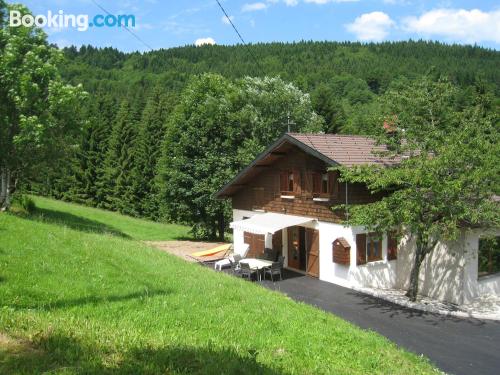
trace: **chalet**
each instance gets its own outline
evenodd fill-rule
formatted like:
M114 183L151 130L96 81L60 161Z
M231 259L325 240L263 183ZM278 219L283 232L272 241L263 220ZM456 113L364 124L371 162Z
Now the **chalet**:
M373 164L388 166L397 164L399 160L382 157L378 151L383 151L385 147L377 144L373 139L363 136L287 133L270 146L217 193L219 199L232 199L233 221L230 226L233 230L235 252L239 252L245 243L249 245L249 258L261 255L265 248L272 248L284 256L286 267L319 279L348 287L406 288L409 281L413 243L405 238L398 242L390 232L380 237L362 227L344 226L345 210L332 210L332 206L368 203L380 199L383 195L371 194L365 185L340 183L338 171L329 171L330 167L339 165L350 166ZM480 295L490 293L500 294L500 273L478 278L478 253L480 232L464 232L463 238L455 243L439 244L422 266L420 292L434 298L461 304L467 302Z

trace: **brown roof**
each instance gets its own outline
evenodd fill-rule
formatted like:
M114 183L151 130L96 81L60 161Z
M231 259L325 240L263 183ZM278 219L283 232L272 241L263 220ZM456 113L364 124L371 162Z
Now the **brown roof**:
M377 145L374 139L364 136L328 134L312 134L288 133L288 135L324 155L338 164L348 167L358 165L372 165L376 164L385 165L392 165L396 164L401 160L393 158L383 157L378 153L388 150L385 145Z

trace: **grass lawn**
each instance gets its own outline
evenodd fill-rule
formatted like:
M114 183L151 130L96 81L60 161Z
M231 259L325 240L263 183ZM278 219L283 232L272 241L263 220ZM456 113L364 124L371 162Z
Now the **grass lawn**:
M30 197L35 201L37 208L37 213L32 218L48 222L52 222L64 225L80 230L102 233L109 233L132 239L139 240L162 241L180 239L190 239L189 228L181 225L159 223L127 216L114 212L78 205L41 197L35 197Z
M160 225L74 205L38 198L37 203L43 210L50 210L52 219L44 221L8 214L0 214L0 374L44 373L71 374L192 374L425 374L437 372L425 359L404 351L376 333L362 330L334 316L248 282L195 265L148 247L135 239L145 239L150 232L154 238L172 238L182 234L182 227ZM100 224L96 233L92 233L86 225L88 221ZM64 226L59 218L71 218L72 224ZM102 226L118 231L101 230Z

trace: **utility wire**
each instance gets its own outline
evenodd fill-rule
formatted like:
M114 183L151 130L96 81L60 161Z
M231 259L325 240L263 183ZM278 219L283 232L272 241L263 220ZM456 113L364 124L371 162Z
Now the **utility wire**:
M155 50L152 47L136 34L126 26L124 25L120 25L120 27L122 27L127 31L136 39L144 45L151 51ZM113 15L111 13L104 8L94 0L91 1L104 12L109 15Z
M238 36L244 46L247 47L247 50L250 55L260 70L263 75L265 75L264 71L262 67L251 50L234 24L226 11L222 5L219 0L215 0L220 8L228 21Z

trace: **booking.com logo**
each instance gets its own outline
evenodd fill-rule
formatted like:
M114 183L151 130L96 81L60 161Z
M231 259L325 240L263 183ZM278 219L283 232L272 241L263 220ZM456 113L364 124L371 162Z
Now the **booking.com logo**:
M35 26L42 27L66 28L70 27L75 28L79 31L86 31L90 27L135 27L135 15L128 15L98 14L93 17L91 22L89 22L89 16L85 14L73 15L75 14L66 14L60 9L56 14L49 10L46 15L40 14L36 15L24 14L17 10L11 10L9 13L9 26L14 27L22 26L29 27Z

